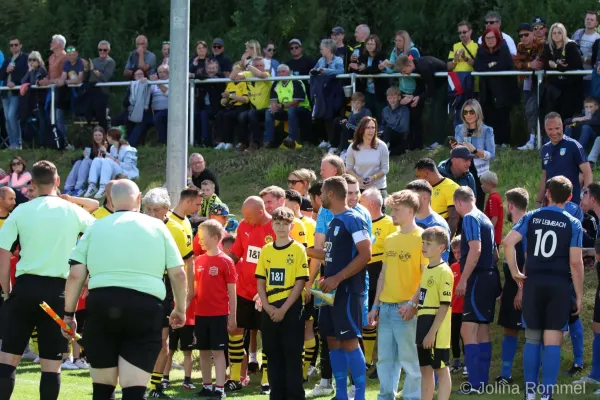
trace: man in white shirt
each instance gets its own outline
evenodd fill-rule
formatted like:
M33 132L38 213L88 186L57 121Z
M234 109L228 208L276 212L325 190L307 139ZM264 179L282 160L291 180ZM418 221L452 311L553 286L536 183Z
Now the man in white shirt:
M485 18L485 22L486 28L492 27L497 29L501 31L501 17L499 13L494 11L491 11L486 14ZM507 33L501 32L503 38L510 51L511 55L515 56L517 53L517 49L516 45L514 41ZM481 45L482 43L482 37L479 37L478 44Z
M592 55L592 47L595 41L600 38L600 34L598 34L596 30L599 24L598 15L595 11L588 11L585 16L584 24L584 28L576 31L572 36L572 40L575 41L580 48L582 55L583 69L592 69L592 63L591 59ZM584 75L584 93L588 97L591 83L591 75Z

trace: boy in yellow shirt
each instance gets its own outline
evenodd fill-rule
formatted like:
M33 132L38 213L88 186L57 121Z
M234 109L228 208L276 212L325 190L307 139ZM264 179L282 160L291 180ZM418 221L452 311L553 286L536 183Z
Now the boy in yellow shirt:
M453 273L449 266L443 261L442 256L446 249L449 238L447 230L441 227L432 227L425 230L422 235L423 245L423 255L429 259L429 265L425 268L421 277L417 327L416 344L422 378L421 386L422 400L432 400L435 387L434 370L437 375L439 384L438 391L438 400L446 400L450 398L452 384L448 365L450 360L451 316L450 311L454 278Z
M406 189L392 194L386 199L386 206L390 208L394 225L399 226L400 230L387 236L384 243L384 255L382 269L377 282L377 289L374 302L367 319L372 327L379 322L377 343L378 351L377 371L380 383L380 398L393 398L397 389L401 370L406 373L403 390L403 399L412 400L421 399L421 377L416 346L416 330L417 322L415 316L417 309L420 290L419 289L422 271L427 262L422 253L422 228L418 227L415 221L415 215L419 208L419 198L417 194Z

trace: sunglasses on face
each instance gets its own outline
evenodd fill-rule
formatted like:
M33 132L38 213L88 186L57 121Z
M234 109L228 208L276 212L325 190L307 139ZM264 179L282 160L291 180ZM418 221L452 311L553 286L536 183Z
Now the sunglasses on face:
M304 182L301 180L292 180L288 179L287 181L289 185L293 185Z
M39 61L35 58L29 58L28 61L31 62L37 62Z
M223 48L223 46L216 44L217 45L213 45L212 48L215 49L219 49Z
M300 48L299 46L290 46L290 50L296 50Z
M519 36L519 38L529 37L530 33L525 33L517 35Z
M273 52L274 50L274 48L268 48L267 47L266 52Z
M491 20L493 21L485 21L485 24L488 25L498 23L501 21Z
M476 114L474 110L470 109L471 110L465 110L463 111L463 115L474 115Z
M18 47L19 45L19 43L10 43L10 45L9 43L10 47Z
M12 162L11 165L13 166L17 166L21 165L21 162L17 161L16 162Z
M460 35L463 35L468 33L468 30L464 31L458 31L459 36Z
M98 51L101 52L108 52L108 49L104 48L99 48Z

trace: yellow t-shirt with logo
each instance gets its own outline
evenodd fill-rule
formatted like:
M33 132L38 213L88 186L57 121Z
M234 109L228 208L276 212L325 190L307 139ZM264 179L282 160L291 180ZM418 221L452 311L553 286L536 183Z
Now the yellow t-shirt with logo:
M235 81L227 84L225 91L230 93L236 96L243 97L249 97L248 87L246 82L235 82ZM229 105L238 106L245 104L237 101L229 100Z
M451 305L454 277L453 272L445 262L435 266L426 266L421 277L417 329L418 334L417 343L421 342L429 331L432 325L436 315L441 305ZM450 308L444 318L444 319L437 332L435 343L435 349L450 349L451 327L451 316L452 312Z
M389 235L385 240L384 245L384 249L385 253L383 261L385 268L384 284L383 289L380 295L380 301L384 303L397 303L410 301L418 289L421 278L421 271L424 266L428 264L428 260L422 255L422 234L424 230L419 227L408 233L402 233L398 231Z
M307 245L307 239L305 226L303 222L298 218L294 218L290 235L293 239L306 247Z
M276 247L275 243L268 243L263 247L259 257L255 273L255 277L266 281L266 293L269 304L279 306L285 302L290 295L297 281L299 280L308 281L308 264L306 252L304 246L295 241L291 241L289 244L281 248ZM302 302L304 297L301 294Z
M449 53L448 57L448 61L453 61L454 58L457 51L464 50L464 54L465 58L473 60L477 53L479 45L475 41L471 41L466 47L469 51L468 53L463 46L462 42L455 43L452 50ZM453 72L471 72L475 69L465 61L459 61L455 66ZM468 55L470 51L471 55Z
M192 243L193 235L193 230L190 222L187 217L182 217L170 211L167 215L168 218L181 225L185 234L186 240L186 244L192 252L193 254L193 247Z
M255 109L260 110L268 108L270 104L270 93L273 82L269 81L261 81L259 82L254 81L250 82L246 82L248 90L250 103L254 106ZM245 71L241 74L247 78L251 78L255 76L249 71ZM269 72L265 72L269 77L271 76Z
M173 237L182 258L186 260L192 256L193 256L193 250L191 245L191 241L188 245L188 240L183 226L174 220L170 218L166 218L164 221L166 226Z
M380 218L372 221L372 225L373 235L375 239L372 245L372 257L369 264L377 262L383 261L384 255L384 243L386 238L391 234L398 231L398 227L395 226L391 217L387 215L385 215Z
M309 248L314 247L314 239L316 228L316 221L309 217L303 216L299 219L304 223L306 235L306 239L307 247Z
M431 199L431 206L434 211L444 218L448 219L449 214L447 209L454 206L454 201L453 197L454 193L460 186L449 178L443 178L441 181L432 187L433 191Z

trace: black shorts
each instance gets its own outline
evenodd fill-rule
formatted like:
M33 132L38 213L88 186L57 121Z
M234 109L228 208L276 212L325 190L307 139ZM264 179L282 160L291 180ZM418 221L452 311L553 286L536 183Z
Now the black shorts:
M169 334L169 349L175 352L178 348L183 351L193 351L195 343L194 330L194 325L186 325L182 327L177 329L170 329Z
M77 322L77 333L82 334L83 334L84 329L87 319L87 309L81 309L83 310L76 311L75 315Z
M462 321L483 324L488 324L493 322L494 318L496 299L500 294L498 284L498 273L495 268L490 270L480 271L475 271L469 278L464 299L463 317Z
M237 327L252 330L260 330L261 324L261 314L255 307L255 302L242 297L238 295L237 298L237 311L236 315L237 319Z
M305 321L315 320L319 317L315 316L319 314L317 314L317 310L314 306L314 297L311 297L310 301L306 304L305 303L304 308L303 317Z
M573 304L573 290L570 281L561 277L549 276L528 276L523 287L523 323L526 328L540 330L555 330L559 331L564 330L568 324Z
M443 368L448 367L450 360L450 349L425 349L421 346L417 346L417 351L419 362L420 367L424 367L427 366L431 367L435 370Z
M9 298L2 306L0 320L2 343L2 351L11 354L22 355L29 341L32 332L37 326L39 354L41 359L54 360L62 360L62 353L68 352L68 341L62 335L60 327L39 305L45 301L57 314L62 319L64 315L64 295L66 280L61 278L55 278L25 274L18 277Z
M319 324L320 333L322 337L334 337L338 340L344 340L362 337L364 302L364 295L359 294L343 293L338 289L335 298L333 306L326 306L320 307Z
M498 325L508 329L517 330L523 329L522 326L522 311L514 308L514 299L518 291L518 286L510 276L505 275L505 282L500 303L500 308L498 318Z
M164 312L164 317L162 321L162 328L169 328L170 326L169 319L171 314L173 310L173 306L174 304L173 299L166 298L162 303Z
M194 332L196 337L196 344L195 348L198 350L221 350L226 351L229 339L227 326L228 316L224 316L196 316Z
M369 292L376 292L377 284L382 268L383 262L380 261L367 264L367 268L369 279ZM371 300L369 297L369 303ZM371 303L369 307L373 304Z
M119 356L133 365L149 373L153 371L154 365L162 346L162 322L164 318L163 302L154 296L134 290L115 287L91 289L86 304L88 313L83 346L86 350L87 358L92 368L112 368L118 366Z

